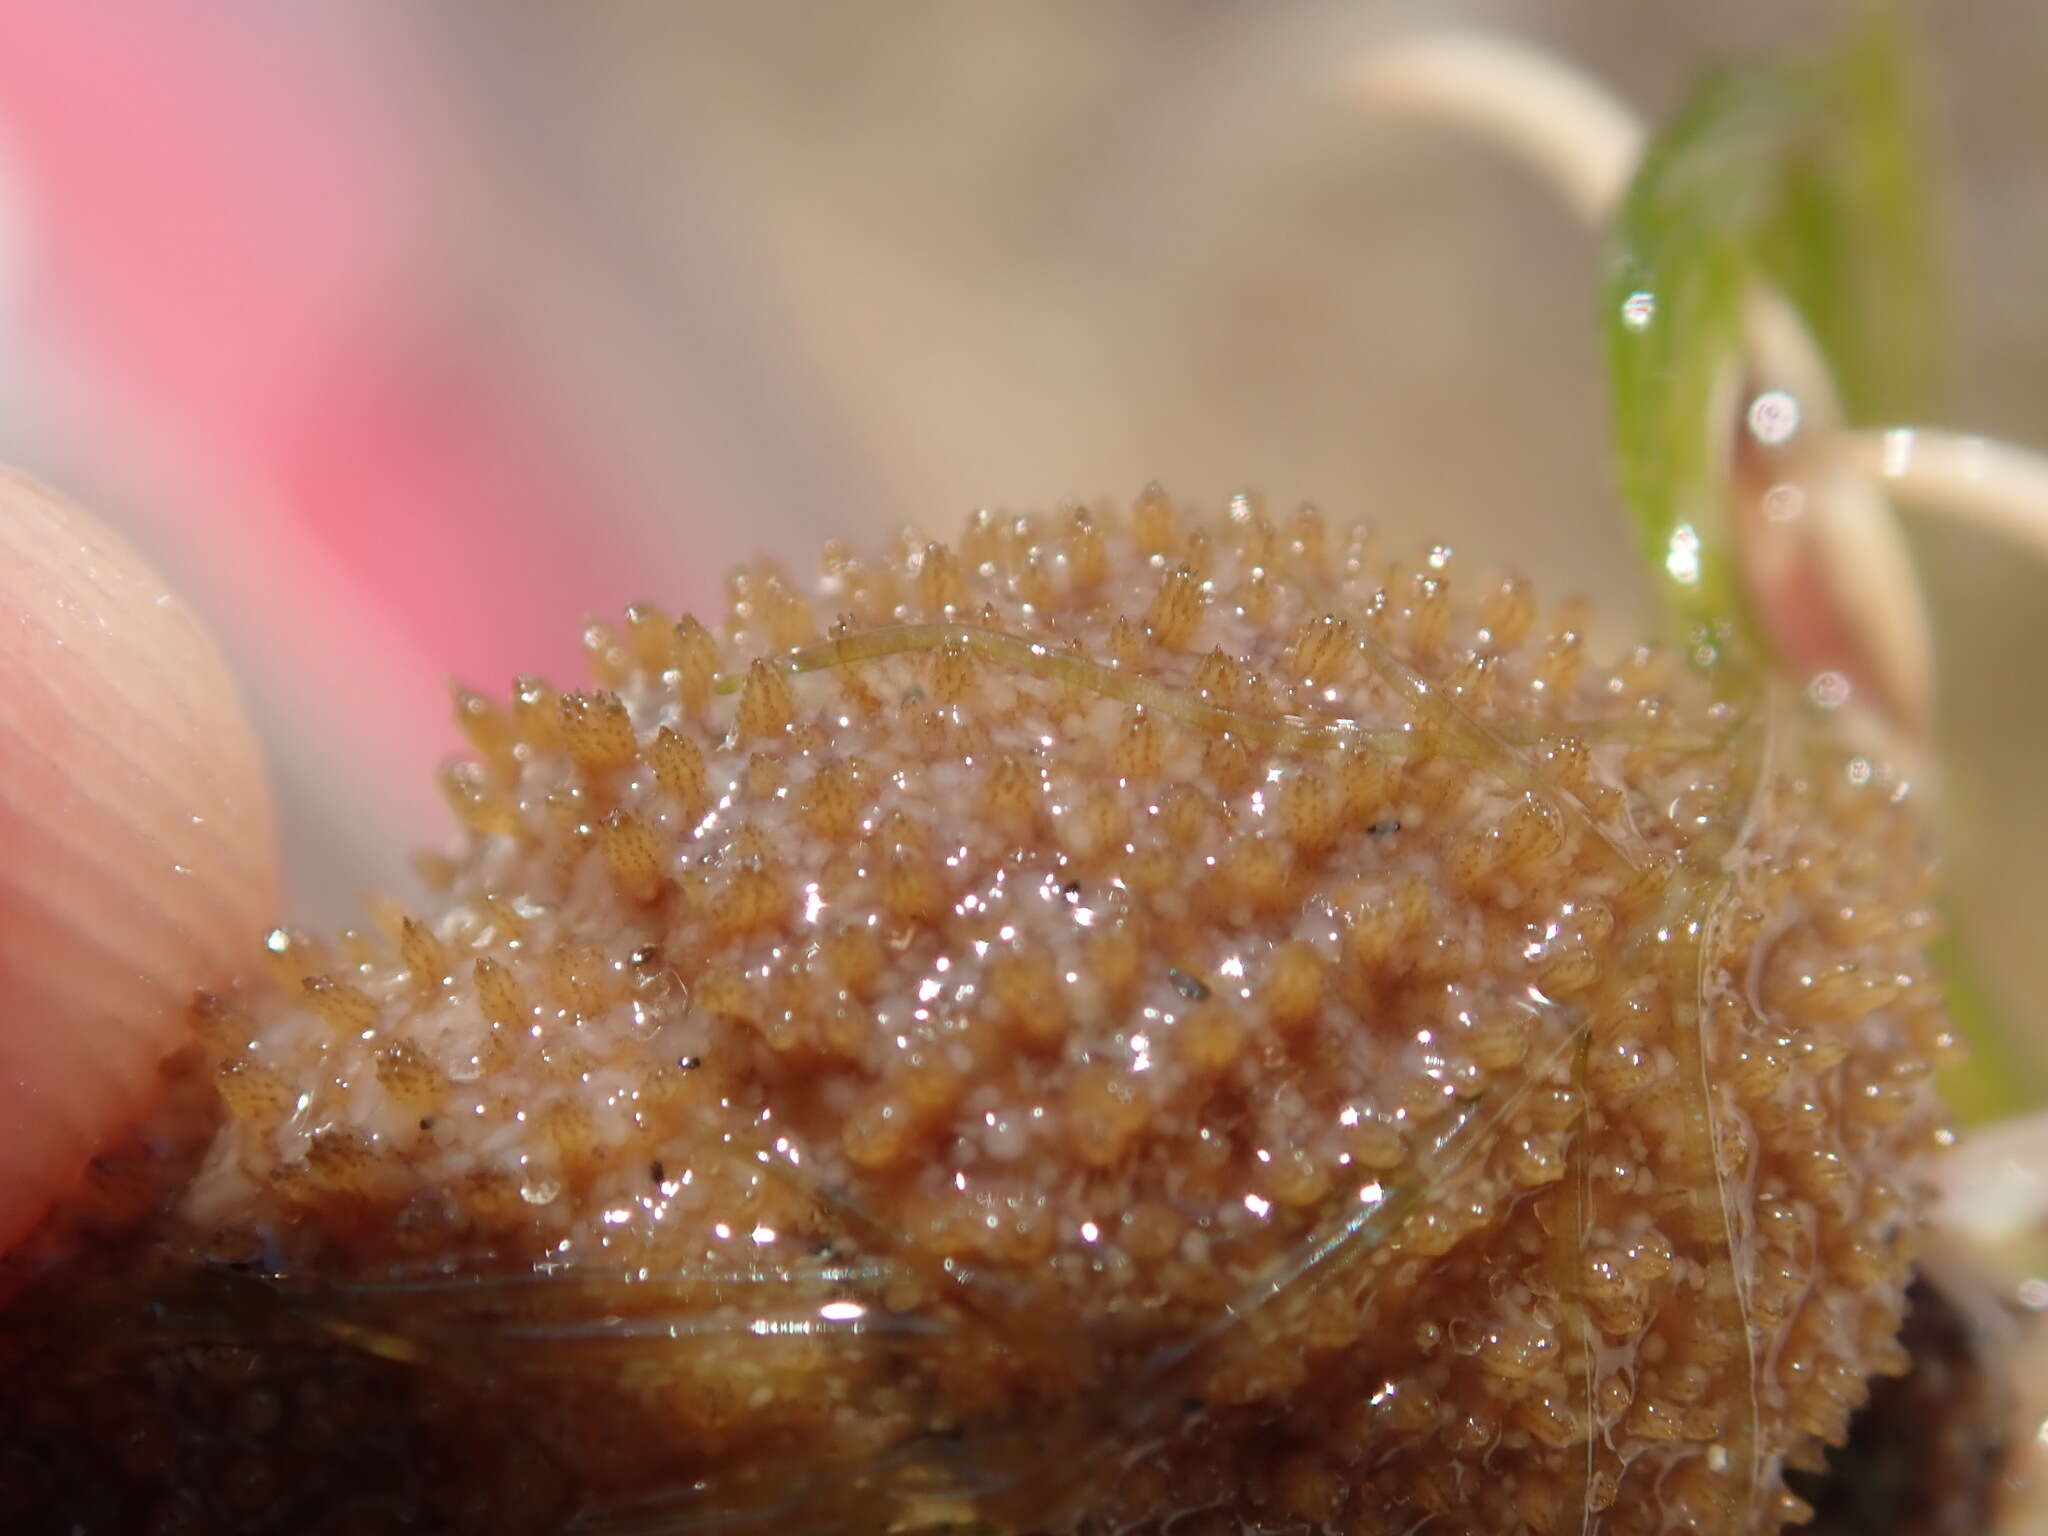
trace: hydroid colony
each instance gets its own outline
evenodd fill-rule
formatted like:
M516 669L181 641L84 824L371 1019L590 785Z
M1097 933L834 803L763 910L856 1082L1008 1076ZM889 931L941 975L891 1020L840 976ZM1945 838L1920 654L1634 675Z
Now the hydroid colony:
M643 608L588 636L595 690L459 700L476 755L446 779L466 831L429 914L376 913L381 933L272 939L274 982L199 1009L221 1126L165 1241L207 1263L260 1271L236 1305L328 1360L334 1444L293 1413L290 1467L241 1504L201 1425L160 1461L207 1529L270 1529L323 1476L364 1499L363 1444L397 1436L370 1520L541 1529L579 1509L589 1529L871 1531L974 1522L992 1530L1456 1530L1767 1531L1803 1513L1782 1471L1817 1466L1879 1374L1904 1368L1896 1336L1938 1120L1929 1077L1953 1046L1927 958L1929 879L1908 787L1804 704L1716 698L1709 677L1657 648L1597 662L1579 608L1541 609L1522 583L1472 577L1444 551L1390 564L1366 533L1240 503L1206 522L1148 491L1128 517L977 518L952 547L909 536L885 559L829 554L818 586L743 572L718 629Z

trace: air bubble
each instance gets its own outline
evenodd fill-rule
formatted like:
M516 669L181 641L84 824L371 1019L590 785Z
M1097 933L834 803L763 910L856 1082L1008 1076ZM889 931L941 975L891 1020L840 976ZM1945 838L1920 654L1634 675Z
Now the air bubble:
M1796 433L1800 425L1801 411L1797 398L1785 390L1773 389L1760 394L1751 401L1746 414L1747 428L1756 441L1767 447L1779 447L1788 442Z
M1850 700L1853 690L1852 685L1845 675L1837 671L1826 671L1815 676L1808 685L1808 696L1818 708L1829 711L1838 710Z
M475 838L394 956L272 940L284 990L201 1011L208 1077L234 1114L214 1162L223 1217L298 1262L538 1265L545 1320L608 1337L591 1405L608 1438L592 1491L644 1452L698 1487L713 1522L788 1450L793 1404L816 1451L789 1528L836 1529L899 1493L872 1480L877 1422L1000 1456L1050 1390L1101 1403L1104 1456L1075 1468L1072 1509L1103 1528L1154 1524L1183 1496L1246 1524L1239 1488L1335 1507L1317 1466L1273 1447L1306 1439L1402 1520L1470 1505L1473 1528L1509 1528L1563 1486L1587 1416L1669 1434L1629 1475L1707 1477L1710 1445L1728 1451L1712 1495L1804 1448L1832 1393L1882 1361L1933 1110L1915 1065L1948 1033L1909 911L1927 898L1890 767L1842 747L1813 711L1785 711L1765 756L1734 678L1723 706L1675 649L1598 662L1580 609L1542 610L1520 582L1474 584L1441 547L1400 568L1310 516L1278 530L1253 506L1206 530L1155 498L1093 526L982 518L957 559L915 534L893 560L839 563L828 642L773 576L754 577L744 627L719 634L646 608L631 615L616 695L522 688L513 745L454 784ZM1819 1395L1745 1379L1744 1328L1771 1329L1776 1275L1835 1315L1878 1318L1803 1364ZM797 1346L837 1308L889 1342L887 1413L876 1414L869 1358ZM1088 1478L1158 1429L1157 1485L1120 1510ZM1767 1252L1774 1197L1800 1230L1822 1201L1840 1213L1842 1241ZM1183 1396L1231 1402L1198 1447L1174 1440ZM1801 1042L1768 1058L1730 1037L1761 1014ZM1666 549L1673 578L1698 581L1705 552L1689 526ZM635 1312L692 1329L688 1349L617 1328ZM1598 1381L1579 1377L1581 1320L1604 1335ZM1761 1276L1747 1300L1732 1256L1752 1232ZM641 1300L607 1291L618 1274L656 1277ZM449 1250L397 1251L445 1220ZM1845 1104L1857 1139L1822 1135Z

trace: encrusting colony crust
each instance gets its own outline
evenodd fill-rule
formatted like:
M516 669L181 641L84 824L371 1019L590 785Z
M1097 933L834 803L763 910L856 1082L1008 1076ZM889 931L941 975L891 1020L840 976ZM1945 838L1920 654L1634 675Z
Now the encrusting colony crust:
M1938 1121L1930 1074L1954 1047L1927 957L1929 876L1905 786L1804 705L1716 703L1703 676L1659 649L1595 665L1574 608L1543 614L1522 584L1471 579L1441 550L1405 567L1311 513L1192 522L1153 492L1127 518L977 519L952 548L908 536L886 560L829 555L820 591L742 573L721 631L642 608L588 636L597 690L459 700L476 756L446 777L468 841L436 869L433 914L374 913L380 933L272 937L274 984L198 1010L224 1118L168 1240L304 1325L301 1343L408 1382L436 1476L459 1480L464 1436L542 1446L558 1506L608 1510L617 1530L866 1532L976 1521L995 1531L1458 1531L1613 1532L1768 1531L1804 1512L1780 1478L1840 1438L1872 1375L1904 1368L1896 1336ZM435 1504L456 1525L494 1500Z

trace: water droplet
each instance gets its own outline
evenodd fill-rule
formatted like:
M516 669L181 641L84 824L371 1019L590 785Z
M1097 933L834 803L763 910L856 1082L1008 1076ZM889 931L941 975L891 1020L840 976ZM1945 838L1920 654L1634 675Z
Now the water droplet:
M1805 511L1806 494L1802 486L1790 482L1784 482L1771 487L1762 498L1762 510L1769 521L1782 524L1797 520Z
M1624 300L1621 307L1621 317L1624 327L1631 332L1639 333L1647 329L1654 319L1657 306L1656 294L1643 290L1639 290L1629 294Z
M664 961L657 950L645 949L632 955L632 1016L634 1033L643 1038L666 1026L679 1022L688 1014L690 1003L689 990L676 971Z
M1668 574L1681 584L1692 585L1699 581L1701 569L1699 536L1691 524L1680 524L1671 534L1667 548L1665 563Z
M1801 414L1798 400L1786 391L1773 389L1758 395L1751 401L1746 416L1748 429L1758 442L1768 447L1777 447L1788 441L1798 430Z
M1838 709L1847 702L1853 692L1851 682L1841 672L1827 671L1816 675L1808 685L1808 693L1812 702L1819 708L1832 711Z

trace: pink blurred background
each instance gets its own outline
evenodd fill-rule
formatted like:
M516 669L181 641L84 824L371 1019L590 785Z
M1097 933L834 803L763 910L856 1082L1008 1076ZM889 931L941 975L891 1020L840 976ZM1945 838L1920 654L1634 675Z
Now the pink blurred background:
M150 0L115 11L53 3L0 12L0 453L118 521L175 578L223 634L275 758L295 914L338 924L366 886L405 886L404 851L443 836L430 763L448 749L447 677L501 691L516 672L576 673L582 620L640 599L717 610L723 570L765 552L800 564L824 537L870 538L904 520L944 529L973 509L1132 494L1148 478L1210 505L1248 484L1281 505L1302 498L1598 596L1617 634L1648 619L1609 485L1593 321L1596 244L1526 173L1446 131L1364 116L1342 86L1345 63L1375 40L1456 21L1552 44L1655 115L1711 60L1823 33L1842 8L1817 3L1627 8L1598 3L995 5L233 6ZM1926 11L1957 303L1950 422L2048 442L2048 307L2037 278L2048 222L2048 20L2028 1ZM2023 1010L2048 987L2039 868L2047 849L2044 575L1984 541L1944 534L1922 540L1941 627L1955 881L1995 991Z

